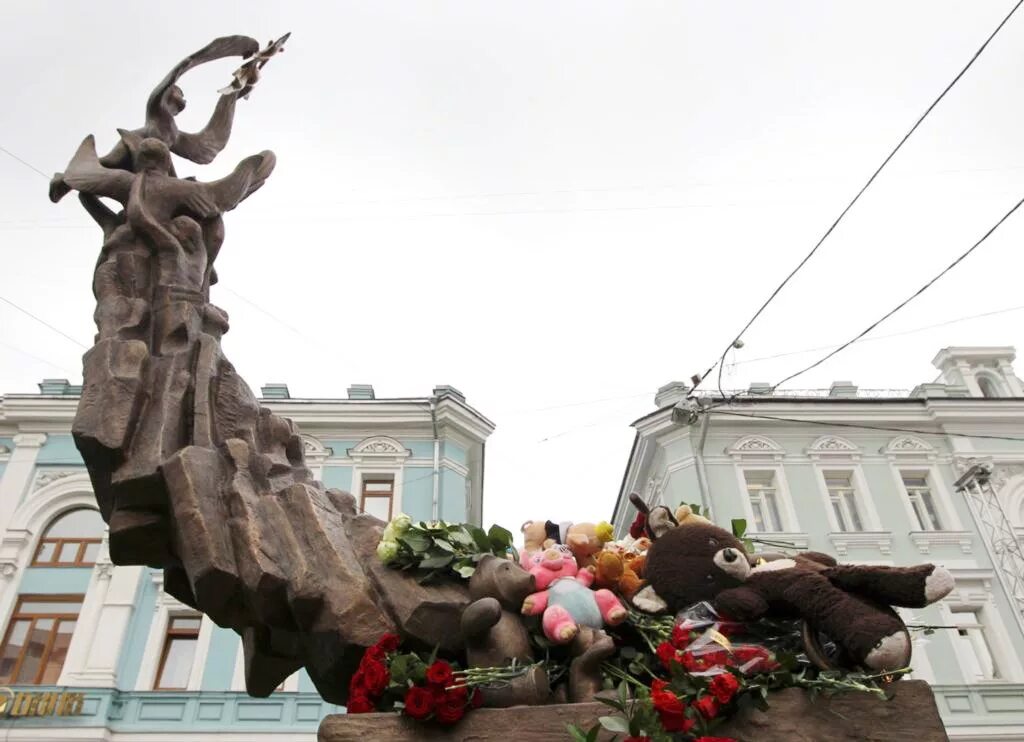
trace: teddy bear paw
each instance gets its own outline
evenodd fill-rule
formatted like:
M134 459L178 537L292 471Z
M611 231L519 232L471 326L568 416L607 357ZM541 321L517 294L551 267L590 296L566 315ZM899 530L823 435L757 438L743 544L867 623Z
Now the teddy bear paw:
M663 599L657 594L651 586L647 586L642 589L634 596L632 601L634 606L641 611L652 614L661 612L667 609L667 605Z
M932 572L925 580L925 597L927 604L931 604L941 599L950 593L954 586L954 581L950 572L942 566L936 566Z
M866 657L864 663L867 667L875 671L896 670L904 668L909 664L911 649L909 638L905 631L898 631L888 636L884 637Z
M609 610L605 621L610 625L617 625L627 618L628 612L625 607L618 606Z
M567 643L573 640L579 631L579 627L574 624L565 624L557 629L556 633L558 640L562 643Z

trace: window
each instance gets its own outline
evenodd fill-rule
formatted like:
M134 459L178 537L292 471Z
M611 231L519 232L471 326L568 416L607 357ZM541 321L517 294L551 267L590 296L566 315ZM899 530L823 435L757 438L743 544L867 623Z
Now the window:
M978 610L953 611L952 615L957 629L955 639L962 648L961 657L966 661L965 672L975 680L996 680L1003 679L980 617Z
M20 597L10 622L0 655L0 684L56 685L62 669L84 596L80 595L27 595Z
M901 472L901 477L915 515L920 530L943 530L942 525L926 473Z
M980 374L976 379L983 396L987 398L996 398L1001 396L1000 392L996 384L988 377Z
M756 532L778 532L783 531L774 472L770 471L744 471L744 477L753 515Z
M31 566L72 567L91 566L95 564L99 551L105 524L97 510L83 508L69 511L52 521L44 533L37 549Z
M863 523L858 506L851 472L824 472L826 486L838 529L843 532L856 531L864 531Z
M198 615L170 616L154 685L155 690L183 690L187 689L195 655L202 618Z
M393 477L376 476L375 478L368 478L363 480L360 508L363 512L378 518L386 522L391 520L392 514L394 487L394 481Z

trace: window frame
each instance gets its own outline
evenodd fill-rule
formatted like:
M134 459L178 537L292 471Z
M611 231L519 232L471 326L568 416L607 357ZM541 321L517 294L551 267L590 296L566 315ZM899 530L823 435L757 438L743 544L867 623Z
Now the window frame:
M366 514L366 499L382 499L387 496L388 502L388 514L385 521L389 522L395 516L396 484L396 477L393 473L383 474L364 473L360 483L359 511ZM385 494L372 493L367 495L367 486L375 484L390 484L390 490Z
M931 472L926 469L922 470L900 467L898 471L903 491L914 517L912 524L920 527L912 530L933 532L951 530L945 527L945 521L938 497L932 482ZM907 479L920 479L924 482L923 486L908 484ZM931 503L931 514L929 510L921 493L926 493ZM921 518L923 508L925 519Z
M821 473L824 482L829 508L829 512L832 517L836 532L843 533L861 533L871 530L865 527L866 520L855 472L850 468L836 469L826 469L822 468ZM844 479L847 484L837 487L830 485L830 480Z
M777 472L773 468L764 469L744 468L742 472L747 500L753 519L753 524L757 533L785 533L784 518ZM760 513L762 524L778 526L774 528L759 528L757 522ZM765 480L760 483L757 479Z
M54 620L54 625L50 632L35 678L31 681L18 681L17 678L26 657L28 646L27 642L23 647L17 661L12 669L8 685L41 685L41 679L46 670L49 658L52 652L54 644L59 633L58 629L61 622L74 621L77 629L86 595L82 594L23 594L17 596L14 609L8 620L2 643L0 643L0 656L6 649L16 622L26 620L30 620L29 635L37 619ZM78 613L21 613L22 604L29 602L40 602L78 604L79 608ZM63 672L63 662L60 670ZM71 634L73 640L74 629Z
M786 452L777 442L763 435L746 435L738 439L725 449L725 453L732 459L738 491L747 523L748 531L752 534L756 532L756 522L747 484L746 473L771 474L776 492L776 501L781 518L780 531L765 531L761 533L783 537L806 545L806 535L802 532L789 487L784 464Z
M80 507L66 510L51 518L44 529L29 564L30 567L62 568L70 568L93 567L96 563L96 558L91 561L86 561L86 554L90 545L94 545L98 547L102 544L102 534L98 537L51 537L47 536L51 529L62 519L77 511L86 510L94 512L99 516L99 511L88 507ZM79 544L74 562L57 561L65 545ZM48 544L55 544L53 556L49 561L40 561L40 554ZM96 557L100 556L97 548Z
M152 691L187 691L189 683L187 677L185 687L171 686L166 686L161 683L167 660L173 643L176 639L191 638L194 643L192 657L192 665L189 669L190 676L199 652L199 641L203 620L203 614L199 613L191 614L183 613L169 614L164 631L164 638L152 685ZM174 621L181 619L193 620L198 621L198 626L194 629L174 629Z
M932 445L917 437L908 435L894 437L881 451L888 461L894 484L907 515L911 536L919 539L918 549L927 555L930 544L926 543L953 533L968 535L955 505L948 485L938 466L940 454ZM933 502L943 528L939 530L920 530L916 514L904 481L904 474L924 475L931 490ZM968 539L961 546L965 554L971 552L970 543Z

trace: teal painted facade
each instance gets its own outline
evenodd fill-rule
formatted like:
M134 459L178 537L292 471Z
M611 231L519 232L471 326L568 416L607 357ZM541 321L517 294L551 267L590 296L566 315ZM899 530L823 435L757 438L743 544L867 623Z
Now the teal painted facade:
M662 388L655 403L659 409L633 423L638 432L613 517L618 534L624 534L635 514L627 495L636 491L651 505L703 504L720 525L745 518L749 534L835 555L840 561L896 565L932 562L949 568L957 584L944 600L921 610L900 610L907 623L949 627L915 639L913 676L932 682L940 712L952 740L1024 740L1024 596L1013 593L1014 575L1024 576L1024 560L1015 565L994 544L1006 544L1005 531L994 530L966 494L955 486L978 463L991 471L987 484L976 485L1005 517L1019 544L1024 542L1024 422L1024 385L1012 371L1012 348L952 348L941 352L935 360L942 379L903 394L859 392L847 382L837 382L830 391L773 396L741 396L722 410L733 414L699 411L715 398L688 399L681 383ZM922 515L905 481L923 481L935 515ZM840 521L835 508L855 510L862 527ZM991 375L999 393L986 395L975 379ZM835 482L850 482L850 501L833 485L830 491L826 473ZM765 487L777 505L777 514L767 510Z
M40 540L52 520L71 509L95 506L88 477L68 429L60 430L60 419L68 426L78 398L51 393L44 398L52 408L52 420L41 420L37 395L0 397L0 530L8 534L0 551L0 638L21 595L82 595L81 608L57 685L23 687L30 691L57 689L86 693L83 713L77 716L2 720L10 742L45 732L46 738L111 741L159 735L160 740L208 740L229 733L257 740L314 740L321 718L344 710L321 700L306 671L300 669L267 699L250 698L245 692L240 636L203 617L186 690L153 690L170 618L194 613L162 592L162 571L141 567L112 567L104 544L96 565L77 567L30 566ZM463 404L460 397L435 400L438 420L431 420L429 400L263 400L278 413L295 418L305 438L307 465L326 486L351 492L358 500L364 479L393 479L394 506L421 521L434 517L434 486L437 482L438 517L453 521L468 520L467 481L482 489L482 471L468 464L472 448L480 450L493 425ZM436 474L434 430L438 431ZM313 419L302 419L313 408Z

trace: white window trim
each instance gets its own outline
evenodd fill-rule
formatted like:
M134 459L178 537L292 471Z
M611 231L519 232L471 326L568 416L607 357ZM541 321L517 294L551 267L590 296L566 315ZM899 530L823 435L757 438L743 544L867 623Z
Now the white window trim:
M937 465L937 452L935 448L916 436L905 435L894 438L880 451L889 461L891 474L911 527L911 536L921 553L926 554L932 544L955 543L960 545L964 553L971 553L971 540L954 506L952 497ZM902 477L903 471L924 473L930 486L934 502L943 526L942 531L920 531L917 527L917 518Z
M993 575L990 571L971 570L962 572L951 568L956 588L938 604L943 625L955 625L954 609L976 612L983 626L993 659L1003 677L996 679L980 681L967 675L966 669L971 661L964 656L965 650L959 641L951 641L965 684L978 685L998 685L1024 682L1024 670L994 599L991 588Z
M861 455L860 450L850 442L835 436L822 436L806 452L811 460L815 473L821 501L824 505L831 532L846 537L850 534L865 533L884 533L881 521L863 473L860 461ZM854 498L858 507L864 531L841 531L834 513L825 475L825 471L849 471L854 492Z
M738 439L724 452L733 459L734 470L748 532L779 537L781 541L785 536L800 537L804 535L800 530L799 522L788 483L783 462L785 451L778 443L764 436L750 435ZM771 472L773 475L778 503L782 520L782 532L755 532L755 519L747 488L747 483L745 475L746 471L757 472Z
M155 691L156 675L158 670L167 630L171 617L196 616L197 611L181 603L163 591L163 572L153 572L151 578L158 592L154 616L147 639L139 672L137 677L135 691ZM200 691L214 627L212 622L206 615L201 614L201 624L186 691Z
M239 636L234 668L231 683L229 690L243 693L246 689L245 684L245 675L244 652L243 644ZM299 688L299 670L286 677L280 692L298 692Z
M405 465L411 456L411 450L407 449L397 440L388 436L371 436L362 440L346 453L353 463L352 470L351 491L356 500L357 508L361 506L363 484L365 480L379 476L392 477L394 484L393 489L392 512L393 516L403 511L402 502Z

